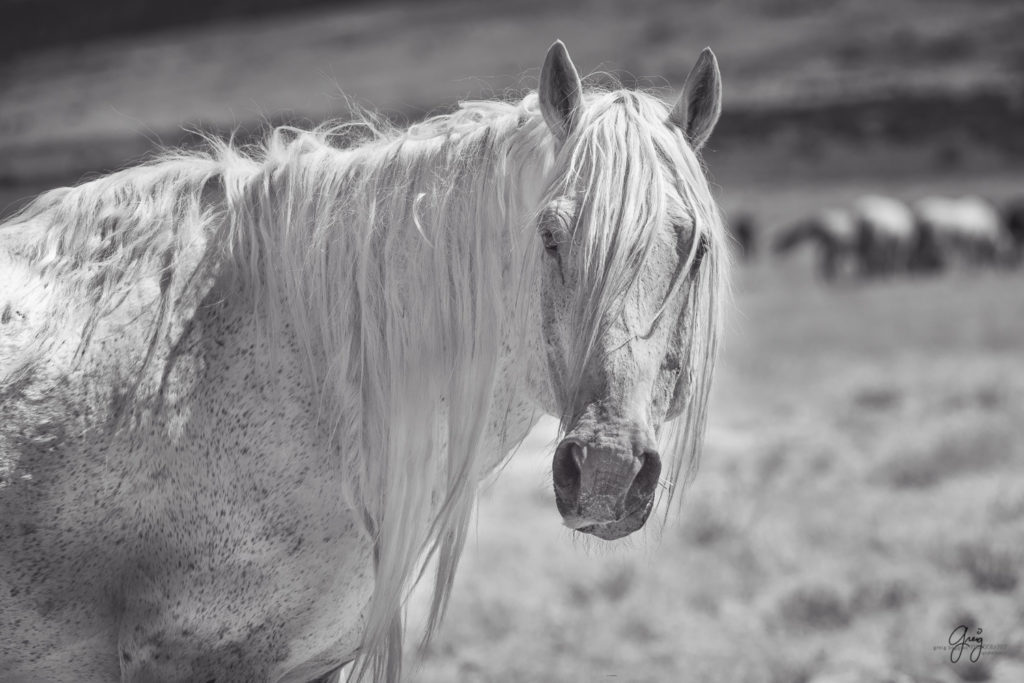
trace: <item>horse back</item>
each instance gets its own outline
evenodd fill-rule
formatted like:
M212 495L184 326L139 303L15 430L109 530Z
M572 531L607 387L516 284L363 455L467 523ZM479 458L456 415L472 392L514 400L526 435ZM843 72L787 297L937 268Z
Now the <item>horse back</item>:
M12 248L0 240L0 392L3 386L3 378L8 374L20 351L26 348L30 341L39 334L51 307L51 295L41 274Z

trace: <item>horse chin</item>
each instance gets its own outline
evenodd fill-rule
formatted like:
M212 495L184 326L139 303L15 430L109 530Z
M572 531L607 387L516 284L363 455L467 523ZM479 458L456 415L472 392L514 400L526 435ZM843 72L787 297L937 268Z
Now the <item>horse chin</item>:
M603 540L612 541L625 537L644 526L653 506L653 500L639 510L616 521L590 524L578 527L574 530L595 536Z

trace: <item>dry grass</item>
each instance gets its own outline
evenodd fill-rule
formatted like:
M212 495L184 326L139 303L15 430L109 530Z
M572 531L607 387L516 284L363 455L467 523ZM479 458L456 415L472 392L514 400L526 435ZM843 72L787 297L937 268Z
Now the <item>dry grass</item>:
M1001 420L994 419L986 412L976 410L935 417L925 424L916 425L912 431L899 434L875 472L875 478L897 488L918 488L932 486L947 480L986 470L999 470L1013 458L1015 429Z
M995 545L983 539L977 539L961 544L957 547L958 564L970 577L974 586L978 589L1004 593L1013 593L1019 582L1019 573L1023 558L1020 546L1010 547Z

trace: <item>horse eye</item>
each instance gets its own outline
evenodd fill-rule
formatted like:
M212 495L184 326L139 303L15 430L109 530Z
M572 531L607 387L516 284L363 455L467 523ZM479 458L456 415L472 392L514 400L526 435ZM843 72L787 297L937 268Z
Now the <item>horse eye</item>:
M541 238L546 252L552 255L556 254L558 250L558 242L550 229L544 228L540 231Z

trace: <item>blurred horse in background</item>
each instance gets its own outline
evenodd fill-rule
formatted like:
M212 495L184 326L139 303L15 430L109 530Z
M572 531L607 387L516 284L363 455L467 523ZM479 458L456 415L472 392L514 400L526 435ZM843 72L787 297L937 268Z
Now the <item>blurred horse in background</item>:
M992 203L982 197L970 195L962 197L927 196L917 200L912 206L920 235L917 258L921 261L947 266L977 267L1006 264L1012 260L1014 249L1012 236L1004 227L1002 214Z
M852 276L861 272L860 260L861 252L859 239L860 233L856 216L845 208L828 208L817 212L780 231L773 244L773 252L782 256L805 244L816 245L819 254L818 267L819 275L826 281L832 282L842 275Z
M1020 265L1024 260L1024 197L1020 197L1009 202L1004 208L1004 224L1013 244L1013 252L1011 258L1013 265Z
M865 278L902 273L909 269L917 248L918 232L915 217L910 208L899 199L874 194L860 197L853 202L852 208L858 228L857 244L861 273Z
M750 261L755 258L757 251L757 230L753 216L747 212L740 212L729 218L729 230L741 260Z
M703 433L726 284L727 238L697 155L718 119L722 94L717 64L709 49L702 53L673 108L643 91L585 91L562 43L554 44L543 63L539 91L516 103L474 102L401 132L347 123L310 132L278 127L264 146L246 152L213 140L210 151L173 154L75 187L50 191L0 228L0 665L6 681L287 682L325 681L354 659L354 675L395 682L401 673L404 598L431 561L435 575L427 636L443 616L481 478L499 466L544 410L562 418L562 438L552 459L555 502L567 527L605 539L621 538L645 524L660 489L668 507L676 484L694 474Z

